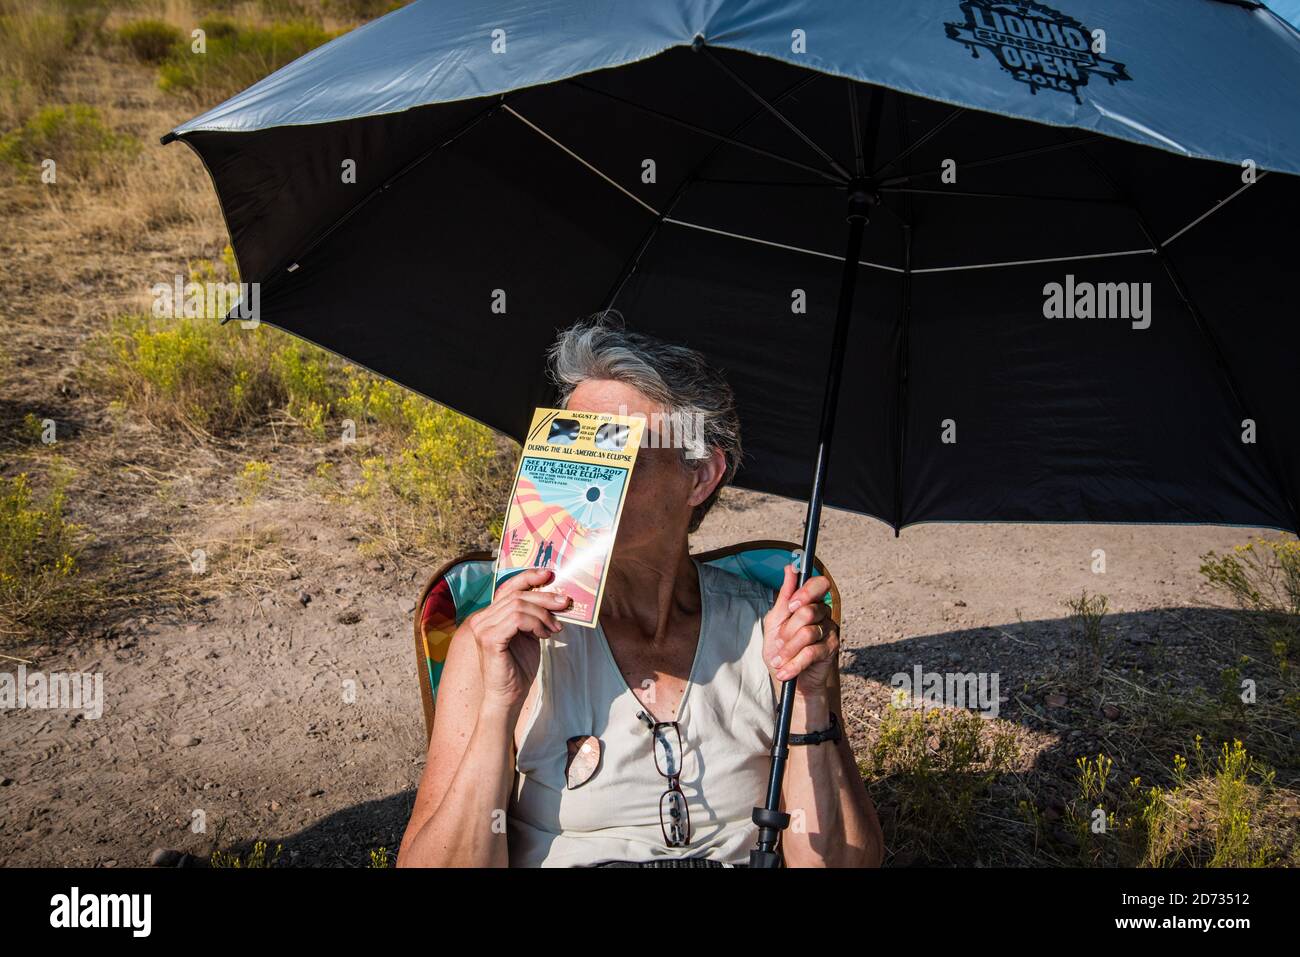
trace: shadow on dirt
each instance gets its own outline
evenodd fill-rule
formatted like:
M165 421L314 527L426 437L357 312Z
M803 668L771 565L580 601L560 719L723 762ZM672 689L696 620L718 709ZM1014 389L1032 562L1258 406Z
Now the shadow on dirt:
M1278 787L1294 788L1300 776L1300 723L1280 705L1295 683L1284 679L1261 636L1266 617L1219 609L1177 607L1106 615L1091 629L1077 616L933 633L843 652L842 668L872 685L871 710L883 717L900 676L959 674L998 680L993 698L1000 721L1056 736L1058 743L1037 754L1030 768L988 774L978 768L936 764L937 772L890 772L871 782L890 846L889 864L1082 864L1079 842L1059 818L1073 797L1079 758L1104 753L1115 760L1114 785L1140 773L1145 781L1168 785L1174 748L1184 753L1198 733L1212 758L1223 740L1241 739L1250 752L1278 770ZM285 847L278 866L370 866L370 851L385 847L393 861L416 794L412 789L332 813L304 830L267 840ZM1253 681L1257 703L1270 707L1253 712L1238 702L1241 681ZM1034 828L1014 818L1021 800L1036 808ZM1122 863L1124 858L1102 856L1096 863ZM228 848L245 854L252 845Z

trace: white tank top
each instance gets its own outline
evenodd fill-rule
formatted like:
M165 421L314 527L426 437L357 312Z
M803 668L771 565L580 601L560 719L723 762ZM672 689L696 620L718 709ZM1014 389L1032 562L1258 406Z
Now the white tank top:
M603 862L701 857L731 864L745 864L757 835L751 820L752 807L763 803L768 778L776 698L762 655L762 620L774 600L773 592L754 582L697 562L702 606L699 643L677 716L682 739L681 789L686 795L692 833L689 847L668 848L660 824L660 799L669 782L656 770L651 730L637 715L643 709L618 668L603 631L570 626L558 637L542 641L537 680L540 684L528 722L516 742L516 777L508 819L509 858L511 867L582 867ZM594 774L576 789L566 788L567 740L588 733L599 738L602 758Z

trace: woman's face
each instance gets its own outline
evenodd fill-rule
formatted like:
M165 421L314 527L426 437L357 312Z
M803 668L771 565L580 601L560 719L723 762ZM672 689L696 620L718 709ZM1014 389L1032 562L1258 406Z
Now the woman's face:
M706 500L721 477L725 464L721 451L699 462L699 468L688 467L681 448L671 447L666 409L648 399L633 387L618 381L594 379L581 382L571 394L566 406L572 410L645 417L647 423L636 461L618 532L617 549L622 553L685 541L694 507ZM656 423L664 426L658 435L652 436L651 429Z

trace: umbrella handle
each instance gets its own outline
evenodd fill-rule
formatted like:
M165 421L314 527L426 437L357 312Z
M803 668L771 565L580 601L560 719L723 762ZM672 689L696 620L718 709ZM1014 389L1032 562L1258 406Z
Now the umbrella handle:
M799 577L800 588L806 583L813 569L822 502L859 264L863 235L871 207L879 203L877 184L868 172L874 156L882 114L883 91L880 86L871 87L867 130L861 128L857 97L858 84L850 78L847 83L849 118L855 152L854 173L849 172L743 78L710 51L703 35L697 35L691 49L704 55L827 163L837 176L841 176L847 191L846 221L849 225L819 431L816 467L805 521L803 555ZM796 681L784 681L773 740L766 804L753 810L752 819L758 827L758 841L750 856L750 867L778 868L782 862L777 847L781 832L789 825L789 815L781 811L781 791L787 757Z
M868 211L877 198L864 180L855 180L849 187L848 215L849 231L821 417L815 471L805 520L802 558L799 571L799 587L803 586L812 575L826 478L854 294L857 283L858 263ZM787 757L796 683L793 678L784 682L774 732L766 804L753 810L752 819L759 829L757 844L750 854L750 867L775 868L781 866L781 857L776 848L781 833L789 824L789 815L781 811L781 792Z

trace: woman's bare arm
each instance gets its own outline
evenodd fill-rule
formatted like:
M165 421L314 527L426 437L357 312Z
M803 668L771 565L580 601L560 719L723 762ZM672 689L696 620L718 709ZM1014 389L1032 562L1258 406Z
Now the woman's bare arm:
M845 735L840 742L790 747L782 789L783 806L792 819L780 842L787 867L844 867L879 866L883 857L883 841L877 816ZM791 728L794 734L827 730L832 712L840 716L840 693L838 667L839 634L830 609L823 601L831 586L828 579L816 575L799 588L794 567L786 568L784 582L764 623L764 655L778 700L785 680L797 680Z
M458 866L479 867L506 866L508 862L504 817L513 777L513 715L501 706L484 708L477 649L472 637L459 633L453 638L442 676L427 760L410 820L398 856L397 866Z
M560 596L530 590L549 581L553 573L545 569L521 573L504 585L492 605L467 619L453 636L441 680L426 766L398 858L398 866L508 867L506 816L514 777L513 733L537 668L540 639L551 637L560 627L553 614L568 602Z
M792 826L782 833L781 846L787 867L877 867L883 859L883 838L876 812L857 766L847 735L843 730L840 742L791 747L782 792L784 810L792 815ZM823 730L829 726L829 713L841 714L838 679L828 686L825 697L796 695L792 727L795 733Z

